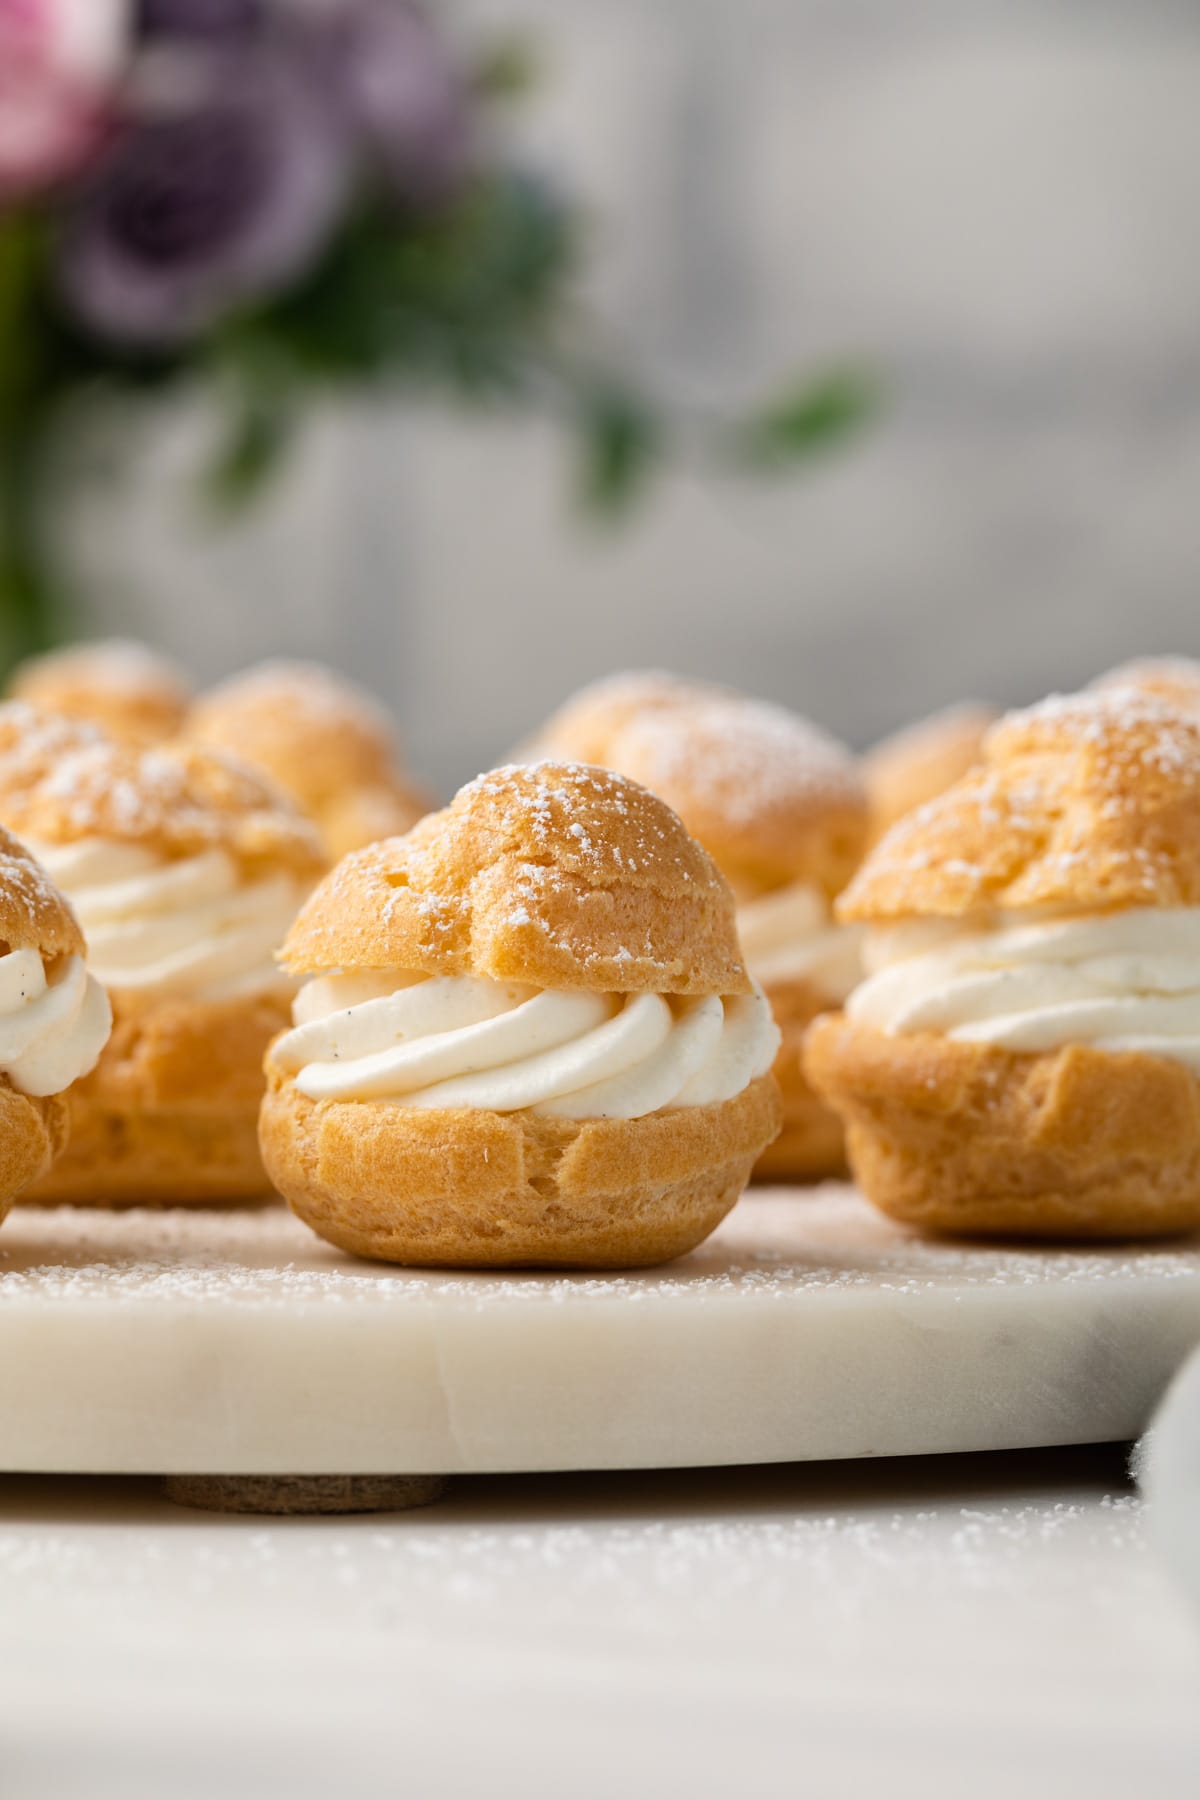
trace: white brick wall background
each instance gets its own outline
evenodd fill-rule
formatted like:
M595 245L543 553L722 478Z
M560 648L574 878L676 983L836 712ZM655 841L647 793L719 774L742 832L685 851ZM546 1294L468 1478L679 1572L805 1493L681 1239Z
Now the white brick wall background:
M401 409L328 422L314 434L280 504L251 527L214 541L177 498L199 427L189 420L148 444L134 507L96 495L84 542L111 621L165 637L208 675L275 647L330 657L369 679L399 707L416 759L445 785L494 759L572 686L600 671L646 660L722 677L809 709L857 742L964 692L1019 701L1143 648L1200 650L1196 602L1200 515L1200 11L1184 0L468 0L464 0L466 19L530 27L542 40L546 82L527 129L530 142L590 196L599 221L591 305L608 332L656 376L692 396L749 394L810 359L856 353L886 374L887 413L853 449L797 479L756 488L678 473L622 533L597 532L572 512L560 446L549 428L450 421Z

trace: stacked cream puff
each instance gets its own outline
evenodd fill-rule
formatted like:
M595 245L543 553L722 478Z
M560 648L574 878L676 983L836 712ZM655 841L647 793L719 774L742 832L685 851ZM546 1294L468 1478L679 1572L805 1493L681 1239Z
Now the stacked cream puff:
M814 725L787 710L724 689L657 674L633 674L609 679L583 691L550 720L530 746L532 753L563 755L621 771L662 796L710 853L738 899L738 930L750 973L765 989L782 1034L776 1069L785 1107L782 1133L759 1160L758 1175L804 1180L839 1173L844 1167L842 1126L835 1114L817 1098L802 1073L801 1054L806 1027L820 1012L839 1005L859 977L857 932L835 920L830 907L860 861L867 837L867 798L850 753Z
M0 818L18 835L69 899L85 931L89 973L111 997L115 1027L95 1066L69 1095L71 1142L29 1198L85 1204L177 1203L251 1198L269 1191L255 1140L263 1054L271 1036L287 1022L289 992L273 954L324 864L314 832L280 795L228 758L189 745L142 748L115 743L95 730L12 701L0 706Z
M186 735L190 740L237 756L276 783L316 825L332 861L365 844L408 830L431 806L431 801L405 772L394 728L383 708L365 691L343 677L312 663L265 662L202 694L186 718Z
M607 1267L659 1263L694 1247L727 1214L780 1122L773 1067L780 1036L738 949L734 897L712 861L663 801L631 781L595 767L544 762L483 775L409 833L347 856L316 890L285 941L284 965L302 981L291 1028L271 1045L261 1133L266 1168L295 1211L331 1242L364 1255L411 1264Z
M1097 1237L1156 1235L1200 1227L1200 719L1151 692L1119 687L1045 702L1004 719L986 736L982 763L946 792L895 825L867 861L839 903L843 918L866 928L866 978L839 1013L817 1021L809 1035L805 1066L815 1087L846 1121L852 1169L869 1198L897 1218L943 1232Z

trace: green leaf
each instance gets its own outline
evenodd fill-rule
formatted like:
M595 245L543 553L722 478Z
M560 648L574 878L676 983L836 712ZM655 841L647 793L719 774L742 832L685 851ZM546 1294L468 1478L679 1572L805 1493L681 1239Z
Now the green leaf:
M593 386L583 394L580 413L581 443L580 493L584 504L594 512L613 519L626 513L642 491L663 449L661 424L645 400L630 388L608 382Z
M475 401L514 391L514 372L530 360L551 318L573 260L574 237L570 215L552 191L519 174L507 172L478 182L449 214L433 220L400 213L390 195L371 194L306 283L247 322L260 342L270 346L311 381L374 383L396 376L439 384Z
M232 416L225 437L204 479L204 491L208 500L223 512L230 513L246 508L259 497L279 467L289 447L296 427L297 410L293 397L280 386L264 387L245 386L231 401Z
M22 432L0 435L0 673L4 673L23 657L48 648L61 636L67 613L53 567L46 524L45 457L51 424L49 416L35 418L31 413Z
M484 100L506 102L523 99L538 85L541 72L541 59L531 36L512 33L498 39L486 47L474 62L470 77L470 84L474 92Z
M735 432L735 451L743 462L756 469L780 468L821 454L849 438L876 412L881 397L877 380L862 368L846 367L832 370L777 398L752 416Z

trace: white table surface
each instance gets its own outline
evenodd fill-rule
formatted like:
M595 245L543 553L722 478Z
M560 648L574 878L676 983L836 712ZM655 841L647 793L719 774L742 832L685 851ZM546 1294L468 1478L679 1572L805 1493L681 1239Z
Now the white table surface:
M1200 1622L1146 1545L1141 1504L1126 1480L1121 1450L1109 1448L664 1474L497 1476L461 1479L441 1506L405 1515L305 1522L213 1517L172 1508L143 1479L0 1477L0 1795L5 1800L107 1800L391 1795L581 1800L612 1796L916 1796L1194 1799L1200 1780Z

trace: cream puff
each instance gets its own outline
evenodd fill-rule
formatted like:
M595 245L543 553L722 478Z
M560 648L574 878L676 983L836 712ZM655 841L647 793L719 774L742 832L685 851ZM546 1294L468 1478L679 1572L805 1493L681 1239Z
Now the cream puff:
M714 858L739 898L739 932L750 973L767 992L783 1037L776 1067L784 1104L784 1129L759 1162L758 1177L781 1179L815 1179L844 1172L841 1122L815 1095L803 1075L800 1051L812 1018L840 1003L858 978L857 934L834 921L830 904L861 860L867 833L867 798L850 753L824 732L788 710L717 687L646 672L614 677L583 690L551 719L531 746L533 753L566 756L619 770L662 796Z
M95 1205L172 1204L253 1198L270 1191L257 1149L256 1118L263 1087L261 1061L268 1041L288 1021L290 991L273 955L324 863L312 828L254 774L212 751L174 746L143 750L113 744L91 729L44 717L20 702L0 705L0 816L31 848L69 898L86 932L88 967L112 998L115 1028L95 1067L70 1093L71 1137L68 1149L27 1198Z
M80 644L27 659L16 668L8 685L8 696L74 720L92 722L115 740L140 745L163 741L175 735L182 725L191 698L186 680L176 663L139 642L114 639Z
M945 1233L1082 1237L1156 1236L1200 1227L1200 722L1151 695L1116 691L1053 699L1003 720L987 736L983 763L948 792L898 823L867 860L839 904L844 917L870 927L865 953L869 973L840 1013L818 1021L805 1046L808 1078L846 1122L851 1167L867 1196L895 1218Z
M267 1170L296 1213L329 1241L360 1255L411 1265L627 1267L665 1262L696 1246L732 1207L780 1119L772 1069L779 1038L767 1004L746 972L737 942L733 896L713 864L666 805L632 782L593 767L547 763L503 768L478 778L411 832L349 855L315 891L286 940L282 961L302 981L291 1028L270 1047L260 1136Z
M998 710L976 702L962 702L908 726L879 742L861 761L870 804L872 841L876 841L901 817L939 795L956 782L980 759L984 736L999 716Z
M21 844L0 829L0 1203L1 1220L16 1198L60 1157L68 1138L69 1118L65 1089L95 1066L111 1031L112 1016L107 993L85 967L83 935L69 906L44 871Z
M316 664L278 661L266 663L241 673L199 697L189 717L185 733L190 740L231 752L275 781L317 825L331 861L371 841L405 832L430 808L431 802L403 772L395 729L383 708L364 689Z

